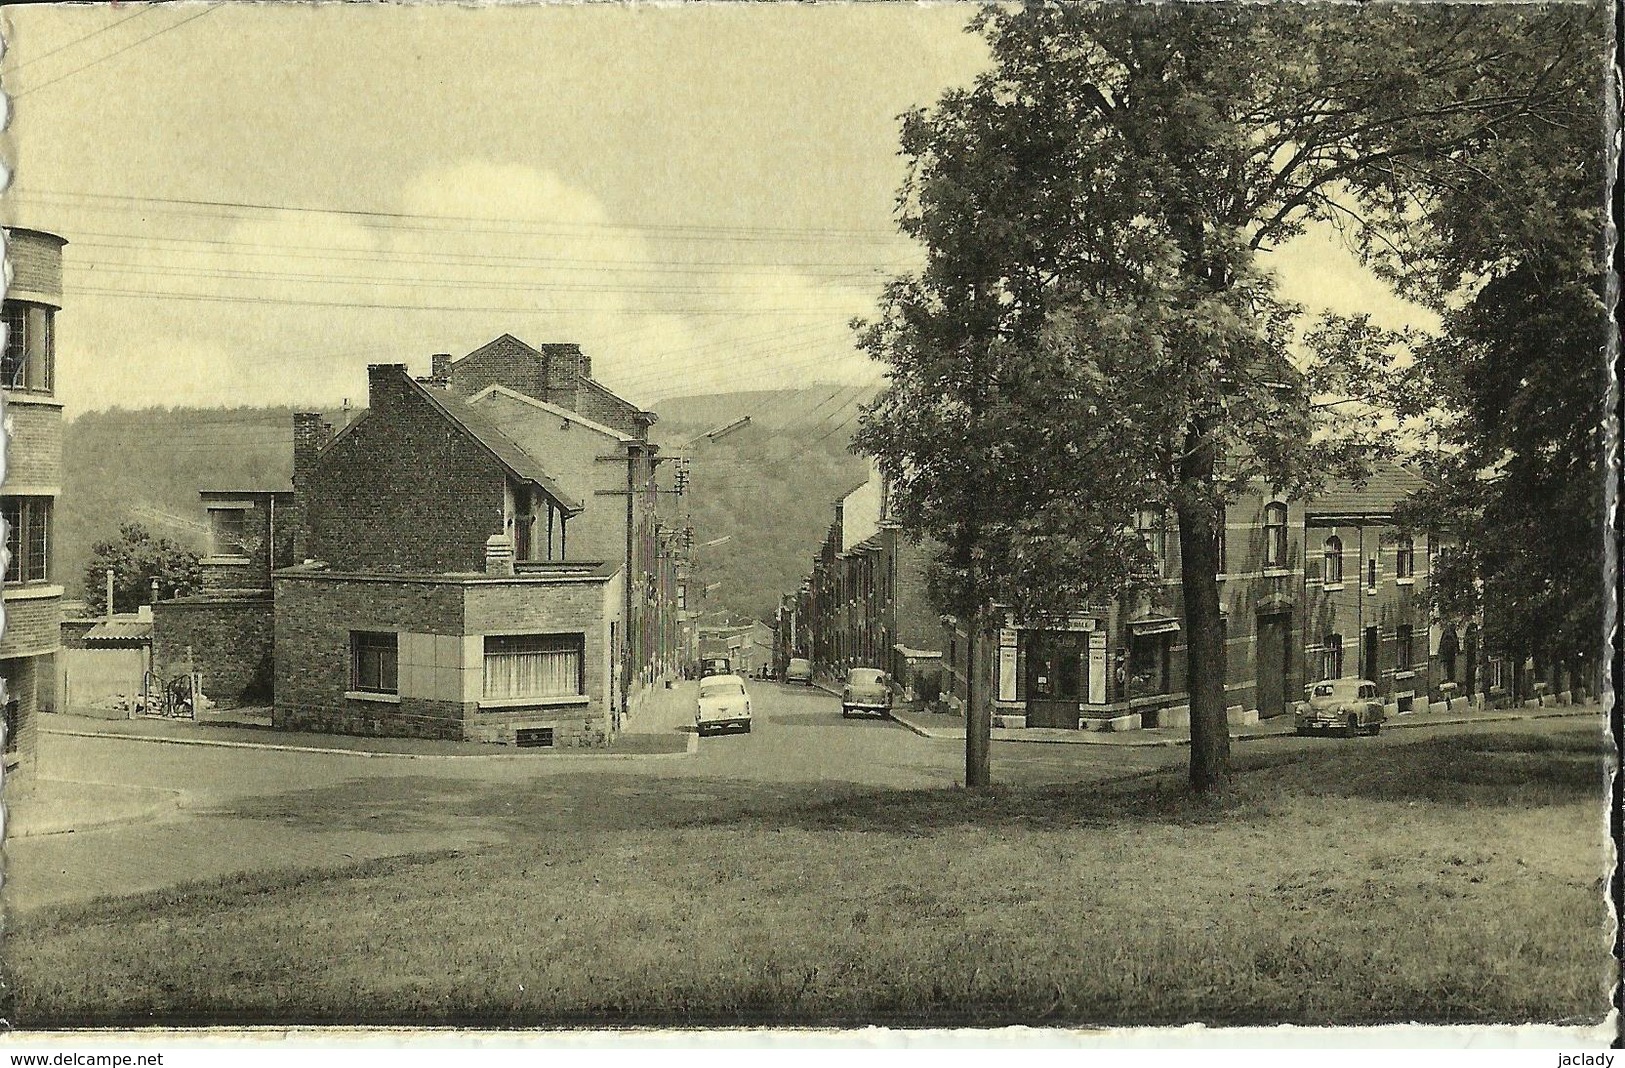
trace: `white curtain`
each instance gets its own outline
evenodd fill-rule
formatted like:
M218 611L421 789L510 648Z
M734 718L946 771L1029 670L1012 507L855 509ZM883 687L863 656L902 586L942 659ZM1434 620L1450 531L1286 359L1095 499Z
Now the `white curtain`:
M563 651L489 652L485 654L484 696L491 699L572 696L580 694L580 655L577 650Z

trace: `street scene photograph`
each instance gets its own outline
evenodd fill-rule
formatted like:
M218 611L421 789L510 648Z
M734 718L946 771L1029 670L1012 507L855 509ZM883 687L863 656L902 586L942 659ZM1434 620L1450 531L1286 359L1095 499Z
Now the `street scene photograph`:
M5 131L3 364L3 850L0 1016L11 1037L275 1028L565 1032L1034 1028L1103 1040L1295 1025L1297 1041L1609 1046L1617 1030L1618 346L1610 216L1620 116L1612 3L891 3L856 4L52 4L0 6Z

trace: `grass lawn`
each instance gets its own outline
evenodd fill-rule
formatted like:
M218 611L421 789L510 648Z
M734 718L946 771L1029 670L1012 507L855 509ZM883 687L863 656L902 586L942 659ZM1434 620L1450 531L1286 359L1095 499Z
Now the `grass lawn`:
M7 1018L25 1028L98 1024L305 1022L554 1025L798 1023L986 1024L1331 1023L1592 1021L1606 1012L1611 969L1601 797L1606 752L1593 724L1553 734L1508 730L1384 745L1334 744L1289 758L1243 747L1249 765L1224 806L1195 803L1170 779L972 795L947 790L774 800L727 795L679 809L670 828L561 819L556 784L504 788L502 818L535 830L500 848L369 864L337 873L284 872L34 914L6 931Z

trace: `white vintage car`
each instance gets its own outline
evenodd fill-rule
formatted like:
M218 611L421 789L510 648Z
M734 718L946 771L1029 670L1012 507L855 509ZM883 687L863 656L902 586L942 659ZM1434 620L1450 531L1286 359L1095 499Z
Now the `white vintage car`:
M1334 679L1312 684L1309 688L1308 701L1299 705L1296 716L1296 733L1303 734L1336 730L1352 736L1362 731L1379 734L1384 717L1383 704L1374 682L1357 679Z
M700 679L695 716L696 730L699 735L735 729L749 733L751 729L751 702L742 677L732 674L720 674Z

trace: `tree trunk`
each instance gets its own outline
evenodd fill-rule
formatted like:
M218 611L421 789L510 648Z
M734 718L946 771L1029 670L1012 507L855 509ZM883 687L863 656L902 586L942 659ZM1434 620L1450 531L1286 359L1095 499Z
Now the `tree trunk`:
M1187 651L1187 690L1190 701L1191 756L1190 783L1197 793L1223 792L1229 780L1229 736L1224 693L1225 651L1221 627L1217 579L1218 564L1214 525L1217 518L1209 493L1213 485L1215 462L1214 449L1199 429L1192 436L1198 440L1181 462L1181 490L1176 500Z
M966 739L965 752L965 784L968 789L986 789L991 785L990 754L991 708L976 699L976 665L982 651L979 616L972 614L967 621L966 699L965 718Z

